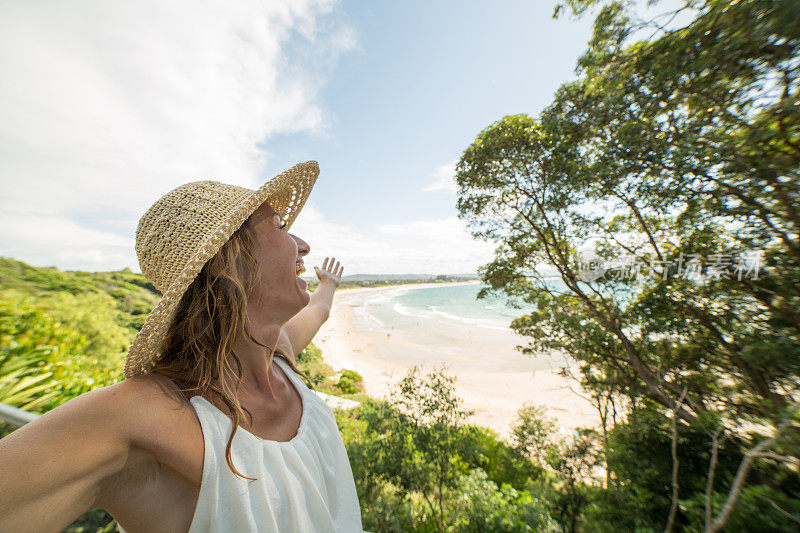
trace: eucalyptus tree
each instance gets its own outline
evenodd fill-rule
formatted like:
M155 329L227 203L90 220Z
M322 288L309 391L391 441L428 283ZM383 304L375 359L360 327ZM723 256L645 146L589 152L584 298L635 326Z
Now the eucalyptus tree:
M660 406L662 414L714 432L720 426L743 435L754 428L775 428L796 416L800 362L800 88L800 3L792 0L685 0L679 8L646 21L637 18L631 1L570 0L556 7L556 16L569 11L578 16L591 7L599 7L591 39L576 68L577 79L559 87L551 104L536 119L524 114L506 116L482 130L457 163L458 211L478 238L497 241L496 258L478 271L490 287L479 294L502 293L534 310L512 322L512 329L529 338L526 354L561 349L578 362L582 383L599 397L621 397L630 406L646 400ZM545 279L553 271L567 289Z

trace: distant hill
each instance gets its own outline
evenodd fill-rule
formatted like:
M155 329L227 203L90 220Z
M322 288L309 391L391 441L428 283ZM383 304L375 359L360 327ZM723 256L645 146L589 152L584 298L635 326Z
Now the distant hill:
M423 274L356 274L343 276L341 281L380 281L389 280L393 281L404 280L438 280L442 281L449 280L455 280L462 281L479 279L477 273L471 274L455 274L445 275ZM316 275L312 278L316 280Z
M11 307L28 305L45 309L54 319L86 335L89 342L86 353L93 356L110 356L123 354L136 333L161 296L145 277L127 270L104 272L62 271L55 267L36 267L9 257L0 257L0 300L8 303Z
M114 285L126 287L137 285L158 298L160 294L142 274L126 268L116 271L101 272L73 271L63 271L54 266L46 267L35 267L9 257L0 257L0 288L18 287L22 285L30 289L47 290L65 290L69 292L98 291L98 286L107 289ZM355 274L343 276L339 288L354 286L371 286L379 284L429 283L480 280L478 273L450 274ZM309 283L309 289L312 293L318 281L316 275L311 268L311 272L301 277Z

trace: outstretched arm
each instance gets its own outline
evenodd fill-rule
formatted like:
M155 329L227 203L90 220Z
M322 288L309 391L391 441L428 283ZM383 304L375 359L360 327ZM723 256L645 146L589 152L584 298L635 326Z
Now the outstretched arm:
M285 335L292 349L292 356L296 356L309 344L329 315L331 308L334 291L340 282L343 268L334 258L325 258L322 268L314 267L320 282L312 294L308 305L306 306L286 323L282 330L282 336Z
M130 425L131 416L128 409L137 404L127 391L130 387L122 382L82 394L55 408L0 440L0 532L43 531L61 531L76 519L106 499L107 481L123 469L131 452Z

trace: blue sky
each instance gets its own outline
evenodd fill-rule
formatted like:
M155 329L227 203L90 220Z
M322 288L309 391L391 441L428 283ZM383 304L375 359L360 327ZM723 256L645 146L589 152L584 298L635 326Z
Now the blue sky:
M455 213L455 190L425 191L442 176L443 168L453 164L482 129L506 115L521 113L537 114L545 107L560 84L573 78L576 60L585 47L590 31L589 21L552 20L553 3L547 1L433 2L343 2L338 17L352 25L358 35L356 48L341 56L319 101L329 112L329 125L324 137L308 134L278 136L268 145L285 167L304 157L319 159L328 178L320 181L315 200L344 207L336 220L364 228L379 224L404 224L410 220L434 219Z
M493 244L474 240L457 215L453 165L482 128L510 113L540 114L560 84L575 78L574 67L590 36L592 17L551 19L555 2L546 1L266 2L155 2L5 0L0 3L0 114L0 177L4 192L0 201L0 253L36 265L85 270L139 269L133 247L137 220L156 199L181 183L207 178L254 188L295 163L311 159L319 161L321 174L303 211L291 230L310 243L307 278L327 255L342 260L345 275L403 273L451 274L472 272L492 259Z

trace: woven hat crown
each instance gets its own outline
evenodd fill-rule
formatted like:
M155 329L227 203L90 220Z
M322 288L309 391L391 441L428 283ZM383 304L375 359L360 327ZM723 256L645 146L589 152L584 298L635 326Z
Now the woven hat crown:
M215 181L206 180L184 184L169 192L152 205L139 222L136 232L136 251L142 273L162 295L177 278L193 254L199 250L206 238L213 233L230 217L230 213L251 194L252 190Z
M291 227L310 194L319 173L318 162L311 160L293 166L254 190L209 180L192 182L177 187L156 201L141 218L137 227L135 247L142 273L163 296L148 316L133 341L126 357L124 372L126 378L149 372L154 361L162 351L165 334L173 319L182 296L209 259L213 257L231 236L258 207L266 201L283 218L287 229Z

